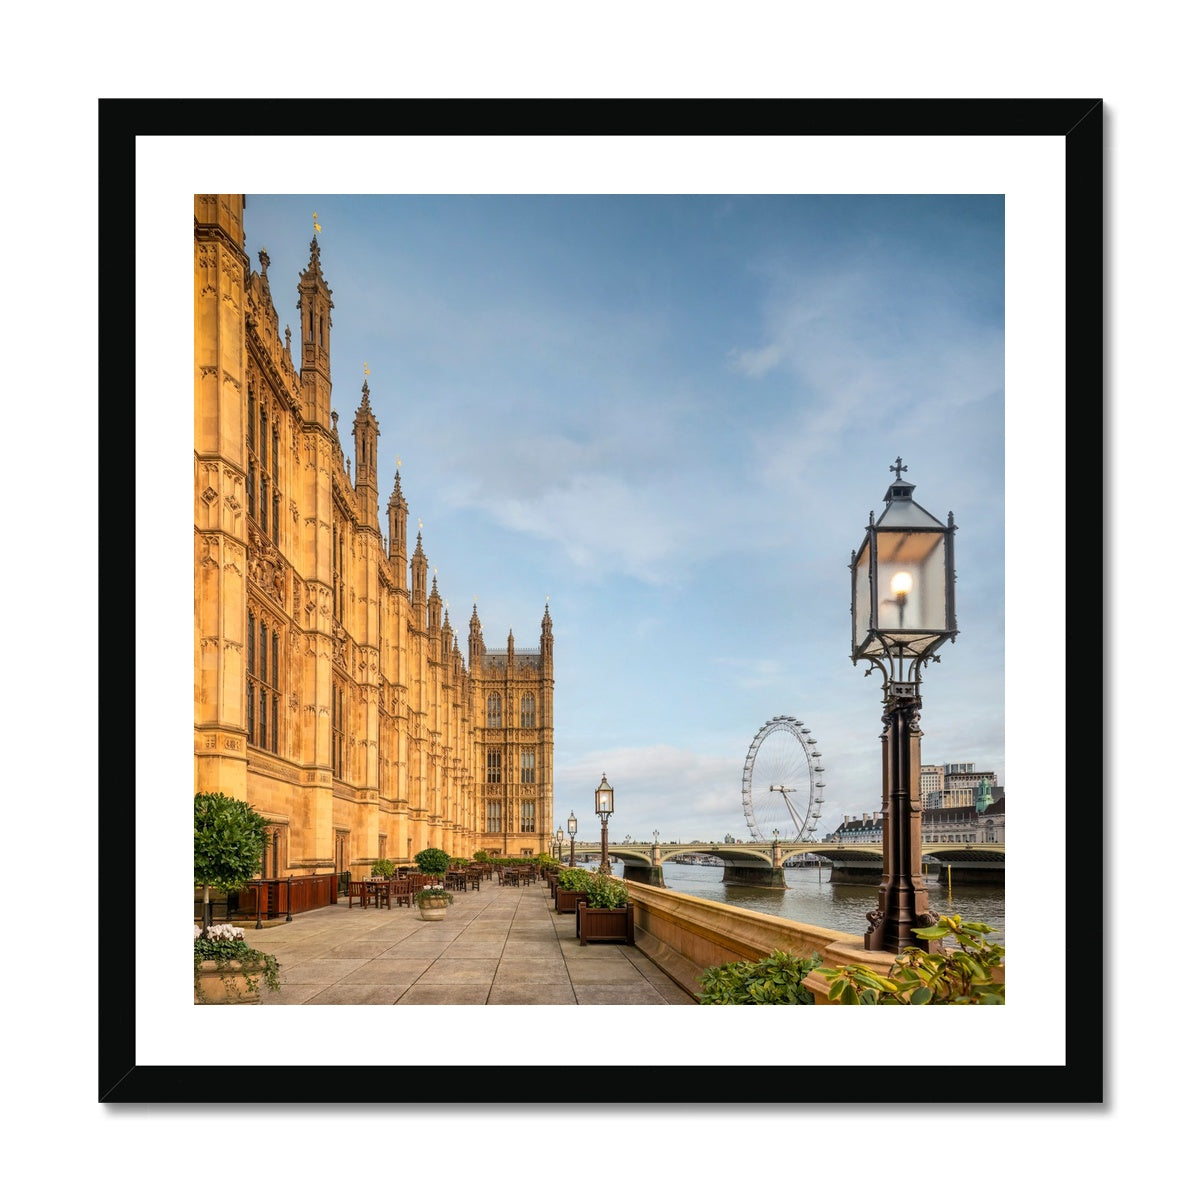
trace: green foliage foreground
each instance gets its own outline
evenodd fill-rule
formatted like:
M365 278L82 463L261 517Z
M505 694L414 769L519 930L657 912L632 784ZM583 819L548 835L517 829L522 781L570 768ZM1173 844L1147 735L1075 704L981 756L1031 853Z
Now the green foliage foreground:
M702 988L698 1003L712 1005L814 1004L814 997L804 986L803 979L821 960L817 957L801 958L783 951L775 951L760 961L736 961L707 968L701 976Z
M994 931L986 924L963 921L960 915L941 917L936 925L913 930L924 940L934 943L953 938L954 946L946 950L909 947L899 953L886 975L864 965L846 965L830 968L821 967L819 956L803 958L779 950L758 961L737 961L706 968L701 977L700 1004L814 1004L814 996L804 985L805 976L814 971L830 981L829 998L832 1003L853 1005L1004 1004L1003 946L986 941L983 935Z
M942 953L920 947L908 947L898 953L886 977L863 965L818 968L818 973L830 980L829 1001L841 1004L897 1004L914 1005L937 1004L1005 1004L1003 973L1004 946L986 941L983 935L994 931L984 923L964 922L960 915L941 917L935 926L912 930L920 938L931 942L953 937L957 947Z

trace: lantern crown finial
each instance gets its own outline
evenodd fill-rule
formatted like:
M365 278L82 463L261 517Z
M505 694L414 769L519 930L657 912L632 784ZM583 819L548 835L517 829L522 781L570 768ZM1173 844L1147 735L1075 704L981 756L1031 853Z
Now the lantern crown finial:
M915 489L914 485L902 478L902 473L908 470L907 465L903 464L901 456L897 456L895 462L888 468L895 473L895 478L889 485L883 499L890 505L893 501L902 500L910 500ZM872 513L872 523L875 517Z

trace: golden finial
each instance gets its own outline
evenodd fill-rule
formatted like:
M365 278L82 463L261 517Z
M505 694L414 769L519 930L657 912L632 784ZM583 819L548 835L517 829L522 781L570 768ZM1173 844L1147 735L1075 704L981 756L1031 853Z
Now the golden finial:
M396 459L396 466L398 470L402 465L400 457L397 454Z
M318 215L315 211L312 215L314 228L314 231L318 233L322 231L322 226L318 223L317 218Z
M368 365L364 360L363 366L364 368L364 376L369 376L370 372Z

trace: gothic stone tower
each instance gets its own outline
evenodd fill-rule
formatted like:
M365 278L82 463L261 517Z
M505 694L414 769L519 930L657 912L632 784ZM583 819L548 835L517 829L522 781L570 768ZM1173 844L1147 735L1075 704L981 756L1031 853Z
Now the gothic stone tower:
M481 726L476 771L482 781L484 848L497 855L521 855L547 849L553 816L553 642L552 625L547 601L538 648L517 649L511 628L504 651L487 650L476 607L470 621L469 650L475 725Z
M398 470L387 506L387 541L379 529L378 425L365 379L352 424L353 463L342 448L331 365L332 292L324 278L315 232L297 285L300 368L294 364L292 327L280 331L264 247L255 273L243 248L243 195L195 196L195 607L195 788L245 799L268 818L267 876L329 870L361 872L378 856L404 861L429 844L461 856L499 845L509 854L549 849L552 817L552 640L547 606L539 654L502 655L485 655L476 612L472 619L472 663L468 670L419 537L408 562L407 515ZM505 792L493 798L484 779L497 727L504 734ZM494 696L507 723L490 723Z

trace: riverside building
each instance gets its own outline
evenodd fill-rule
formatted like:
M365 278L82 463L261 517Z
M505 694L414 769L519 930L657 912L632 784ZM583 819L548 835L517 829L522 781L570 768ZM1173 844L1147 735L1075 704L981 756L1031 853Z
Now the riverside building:
M921 768L922 839L925 843L972 844L995 844L1004 842L1005 810L1005 788L995 783L996 776L994 771L977 771L974 764L945 764ZM883 836L883 812L876 811L858 816L845 814L839 827L823 840L846 845L860 843L881 843Z
M220 792L247 801L269 821L264 876L350 871L383 857L402 862L429 845L466 858L479 849L507 857L550 851L553 808L553 632L547 602L536 648L516 648L511 628L504 649L487 649L477 603L471 617L465 657L418 533L410 555L407 505L397 469L386 504L386 535L380 526L379 428L364 379L350 428L351 458L342 446L331 366L333 292L324 277L315 232L295 295L280 300L299 311L295 366L291 326L281 332L263 249L254 272L244 248L244 195L213 194L194 197L194 538L194 790Z

